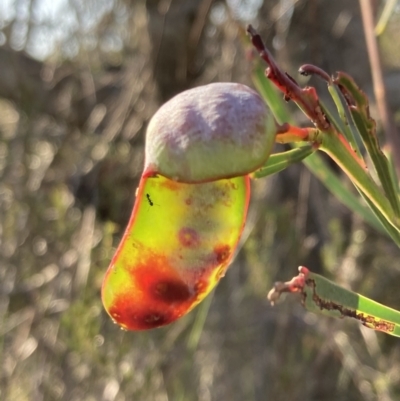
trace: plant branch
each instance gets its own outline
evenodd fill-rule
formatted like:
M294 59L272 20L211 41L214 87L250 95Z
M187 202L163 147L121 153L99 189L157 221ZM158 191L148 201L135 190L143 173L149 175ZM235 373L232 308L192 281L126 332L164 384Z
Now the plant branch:
M318 129L297 128L285 123L280 126L276 136L276 141L283 143L303 141L309 141L328 154L342 169L356 186L369 201L379 213L378 218L384 218L385 222L391 225L396 234L400 233L399 219L394 210L393 205L397 205L397 202L390 202L381 189L372 178L368 172L364 161L350 145L348 141L330 120L324 112L316 91L313 87L302 88L287 74L280 69L255 29L249 26L248 30L253 44L262 58L268 65L266 76L284 95L286 100L294 100L315 125ZM362 112L368 126L375 123L368 119L368 105L367 101L361 92L354 89L354 85L347 85L341 92L349 86L350 93L344 92L345 99L349 104L351 112L358 103L362 110L354 109L358 112ZM301 74L318 74L330 84L334 81L325 73L317 67L306 65L301 68ZM379 148L378 142L375 147ZM345 74L341 74L342 79Z
M303 111L321 131L325 131L330 130L331 126L329 122L321 109L315 89L312 87L301 88L293 78L286 73L283 72L277 64L269 51L265 46L260 36L250 24L247 29L253 45L259 53L261 58L270 66L266 70L266 75L283 93L285 97L285 100L292 100L296 102Z

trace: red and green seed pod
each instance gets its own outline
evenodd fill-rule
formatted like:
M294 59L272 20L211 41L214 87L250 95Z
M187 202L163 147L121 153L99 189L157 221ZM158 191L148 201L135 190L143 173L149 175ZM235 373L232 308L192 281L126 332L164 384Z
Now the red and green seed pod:
M224 274L231 261L245 223L250 193L249 174L266 162L270 153L276 132L275 122L257 93L243 85L228 83L219 83L193 89L182 93L163 105L149 123L146 141L146 160L133 211L127 229L107 272L102 286L102 297L105 308L113 320L127 330L143 330L162 326L174 321L195 307L212 289Z

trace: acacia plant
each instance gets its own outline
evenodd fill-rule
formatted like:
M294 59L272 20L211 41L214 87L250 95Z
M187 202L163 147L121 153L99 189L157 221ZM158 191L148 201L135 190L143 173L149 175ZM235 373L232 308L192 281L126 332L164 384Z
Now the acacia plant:
M129 224L104 279L102 290L103 303L111 318L123 328L131 330L149 329L169 324L188 312L206 296L224 274L233 256L245 223L250 194L250 179L258 179L283 170L289 165L302 161L319 177L338 198L377 229L385 232L400 246L400 207L398 178L390 160L382 152L376 136L375 123L369 114L368 99L350 76L341 72L332 77L317 67L306 64L299 69L302 75L315 74L325 80L338 112L333 115L323 106L314 87L301 88L294 79L280 69L254 29L249 26L248 31L252 44L268 67L264 73L259 61L255 60L253 77L260 94L243 85L230 83L211 84L181 93L161 107L151 120L147 132L145 165ZM287 282L275 284L268 296L273 304L283 292L301 293L301 300L307 309L338 317L350 317L373 329L400 337L400 313L341 287L301 265L298 276ZM282 112L282 99L276 95L273 85L281 91L285 100L295 102L310 120L310 128L300 128L290 123L290 116ZM319 156L320 150L329 155L352 181L361 196L352 195L335 177ZM291 144L293 149L280 153L270 154L274 142ZM378 183L373 178L366 166L366 158L370 158Z

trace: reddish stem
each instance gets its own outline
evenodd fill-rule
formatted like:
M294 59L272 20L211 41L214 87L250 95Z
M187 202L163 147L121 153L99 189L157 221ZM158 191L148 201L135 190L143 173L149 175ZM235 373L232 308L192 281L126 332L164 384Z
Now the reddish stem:
M304 76L317 75L329 84L331 84L332 80L328 73L316 66L311 64L304 64L298 70L300 74Z
M260 36L254 28L250 24L247 29L253 45L259 53L261 58L269 65L266 71L266 76L284 93L285 99L290 100L290 99L298 103L305 113L318 128L323 131L330 130L331 126L327 118L322 111L317 95L314 88L307 87L303 89L298 85L294 79L280 69L269 51L265 46Z
M276 282L273 287L269 292L267 296L268 299L271 303L273 306L280 297L282 293L292 293L303 292L304 287L308 278L309 272L308 268L303 266L299 266L299 274L291 279L290 281L284 282Z

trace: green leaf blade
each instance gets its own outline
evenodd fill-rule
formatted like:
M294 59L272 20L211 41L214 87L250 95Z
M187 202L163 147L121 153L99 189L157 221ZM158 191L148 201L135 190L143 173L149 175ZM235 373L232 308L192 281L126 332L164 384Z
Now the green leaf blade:
M273 154L269 158L266 164L258 170L251 174L251 178L261 178L281 171L285 169L291 165L303 160L315 152L316 149L312 146L302 146L304 147L295 148L288 151Z
M380 148L376 132L376 125L374 120L370 117L369 110L369 104L368 99L364 92L360 89L352 78L343 72L338 72L335 82L339 87L346 99L353 122L357 129L374 166L384 191L396 216L400 218L400 200L395 186L391 177L391 173L388 160Z
M388 307L339 285L318 274L312 272L304 266L299 266L299 275L286 282L277 282L268 294L268 298L273 305L280 297L282 293L301 293L303 306L309 311L315 313L324 315L335 318L351 318L357 320L366 327L395 336L400 337L400 312L392 308Z
M308 272L304 288L305 299L304 304L307 309L316 312L322 313L334 317L347 317L356 319L366 327L395 336L400 336L400 312L340 286L325 278L312 272Z

